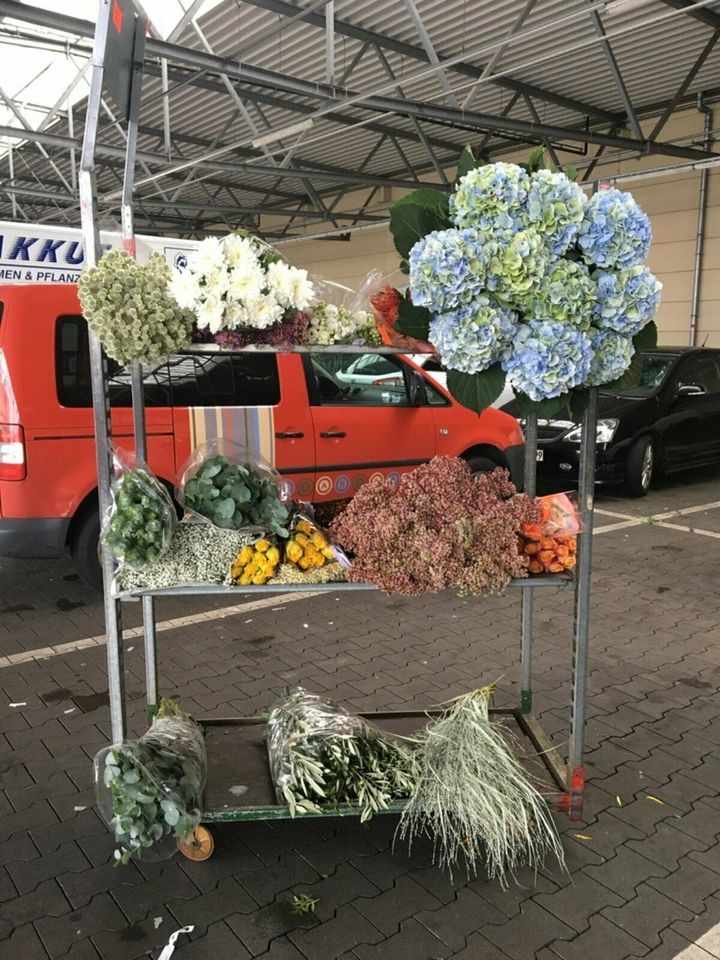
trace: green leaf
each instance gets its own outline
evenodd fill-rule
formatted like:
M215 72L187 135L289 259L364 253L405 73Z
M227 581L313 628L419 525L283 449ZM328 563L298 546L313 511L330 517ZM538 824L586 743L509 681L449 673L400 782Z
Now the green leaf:
M539 144L530 154L527 164L528 168L533 172L543 168L544 166L545 147Z
M485 165L485 161L481 159L476 158L470 145L466 145L463 149L458 162L455 180L455 187L465 174L472 170Z
M500 395L505 384L505 373L498 362L488 369L477 374L468 374L453 370L448 370L447 381L448 390L457 401L468 409L480 413L494 402Z
M412 302L403 297L400 301L397 328L403 334L422 340L427 341L429 334L429 325L432 316L427 308L413 305Z
M579 173L578 168L572 165L566 165L564 168L564 172L568 179L572 181L576 181Z
M520 393L516 395L515 402L516 408L521 415L526 415L529 413L535 413L539 416L545 418L551 417L564 407L567 407L570 400L570 396L567 392L558 397L537 401L532 400L525 395Z
M636 351L644 351L652 349L657 346L658 331L654 321L650 321L633 339L633 344Z
M235 501L230 497L220 500L215 507L214 512L216 519L228 520L233 517L236 508Z
M432 231L445 229L451 226L449 215L449 195L438 190L430 189L420 189L412 192L394 203L390 208L390 228L396 248L401 257L407 259L414 244Z

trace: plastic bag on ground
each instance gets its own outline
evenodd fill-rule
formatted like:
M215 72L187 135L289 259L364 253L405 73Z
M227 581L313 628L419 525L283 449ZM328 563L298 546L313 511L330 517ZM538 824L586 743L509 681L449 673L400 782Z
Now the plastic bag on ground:
M276 471L259 455L229 440L217 439L198 446L180 470L176 487L176 498L186 511L222 529L250 531L261 534L270 533L283 537L288 535L287 525L290 517L289 492Z
M101 539L108 547L117 561L134 569L143 569L165 554L169 548L178 523L176 511L169 494L164 486L150 471L146 464L123 451L115 449L113 454L114 468L111 490L113 502L103 522Z
M177 841L186 838L200 822L202 797L207 773L207 762L204 738L201 728L170 701L163 701L149 729L141 738L102 748L94 757L94 769L96 796L99 810L104 820L114 833L117 844L115 861L126 864L132 856L155 860L168 858L177 849Z

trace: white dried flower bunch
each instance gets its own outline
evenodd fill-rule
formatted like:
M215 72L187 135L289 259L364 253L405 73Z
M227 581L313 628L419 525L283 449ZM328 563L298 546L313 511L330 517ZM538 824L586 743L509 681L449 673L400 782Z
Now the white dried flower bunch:
M186 269L174 271L169 287L170 294L181 307L193 310L198 328L206 329L215 334L223 330L253 329L260 330L267 329L307 307L313 297L313 286L306 271L288 265L279 253L254 236L237 233L222 238L210 237L203 239L196 251L189 255Z
M309 343L321 345L346 344L357 342L375 346L380 342L372 315L362 309L352 312L343 306L337 306L322 300L314 303L310 311L307 337Z
M149 363L160 361L189 344L193 321L192 313L181 308L168 294L170 270L161 254L153 253L145 264L138 264L124 251L112 250L105 254L97 265L82 274L79 283L79 295L84 315L90 329L101 342L108 356L124 365L134 361Z

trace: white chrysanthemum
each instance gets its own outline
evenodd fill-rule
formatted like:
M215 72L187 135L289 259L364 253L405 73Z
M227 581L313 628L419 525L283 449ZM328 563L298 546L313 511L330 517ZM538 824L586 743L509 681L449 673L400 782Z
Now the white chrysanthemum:
M265 285L265 276L259 265L248 262L235 268L230 272L227 292L230 299L246 303L259 297Z
M194 309L196 301L200 294L200 290L196 278L187 270L182 271L174 271L171 279L168 285L168 291L170 295L182 309Z
M223 245L225 258L229 267L233 268L247 265L248 264L257 264L257 257L250 238L239 236L235 234L230 234L223 239Z
M223 328L224 318L224 304L219 298L213 297L209 297L203 303L199 304L196 311L197 325L200 329L207 329L213 333L217 333Z
M226 304L224 316L224 329L231 330L236 330L249 324L248 310L241 304L231 301Z
M275 298L269 295L260 295L247 303L247 312L248 316L247 320L248 326L258 329L265 329L271 326L277 322L282 318L283 312L282 308Z
M310 303L314 296L314 287L312 282L308 278L308 274L306 270L297 268L291 268L292 272L292 292L291 305L297 310L304 310Z
M201 241L197 249L188 256L188 269L197 276L207 276L224 268L224 259L221 241L215 237L207 237Z
M215 298L222 298L229 288L230 280L230 275L226 269L217 270L206 276L202 292L206 297Z
M266 281L269 292L285 309L294 305L293 298L293 278L294 269L282 260L268 264L266 275Z

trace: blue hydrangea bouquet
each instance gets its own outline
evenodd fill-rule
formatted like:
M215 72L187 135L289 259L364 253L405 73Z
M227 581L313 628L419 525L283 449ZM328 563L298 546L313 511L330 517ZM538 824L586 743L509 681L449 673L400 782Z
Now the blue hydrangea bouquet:
M426 188L407 195L391 207L391 229L405 272L409 273L409 298L402 302L397 326L399 332L430 341L448 372L448 389L466 407L479 411L492 403L507 384L514 389L520 409L550 415L564 406L579 407L587 387L611 384L630 386L639 376L638 350L655 345L657 333L652 319L659 304L661 284L644 265L652 238L649 219L629 193L604 188L588 198L574 179L574 172L543 168L541 148L534 152L528 164L477 162L468 147L464 149L452 194Z

